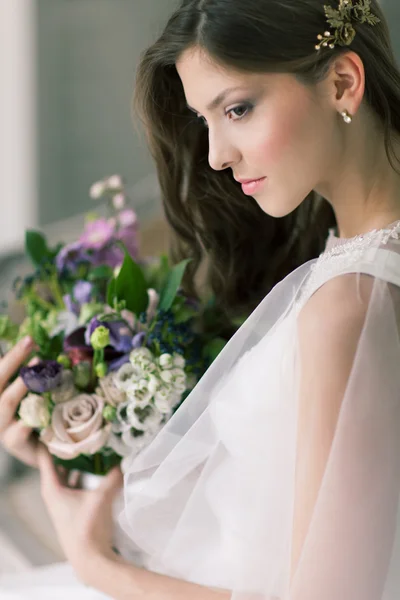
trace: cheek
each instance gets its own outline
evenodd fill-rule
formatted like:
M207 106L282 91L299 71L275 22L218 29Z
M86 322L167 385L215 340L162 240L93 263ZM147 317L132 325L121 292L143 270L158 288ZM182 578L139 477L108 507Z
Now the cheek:
M310 154L317 132L316 121L308 98L297 98L295 102L292 100L276 107L269 107L268 114L252 124L252 135L246 136L248 141L253 140L253 145L248 144L248 162L259 165L265 174L273 176L274 172L282 170L287 172L288 167L296 169L296 163L304 169L304 162L309 162Z

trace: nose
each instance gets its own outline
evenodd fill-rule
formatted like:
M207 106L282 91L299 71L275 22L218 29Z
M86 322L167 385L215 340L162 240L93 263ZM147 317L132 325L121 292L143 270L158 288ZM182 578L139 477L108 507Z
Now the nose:
M213 132L209 128L209 158L208 156L209 163L212 169L217 171L226 169L236 163L240 158L239 150L232 145L227 139L222 136L221 132Z

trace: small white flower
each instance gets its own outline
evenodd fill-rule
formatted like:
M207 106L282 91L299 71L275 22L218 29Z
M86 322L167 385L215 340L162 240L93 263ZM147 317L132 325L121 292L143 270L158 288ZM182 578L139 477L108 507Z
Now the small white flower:
M126 392L128 388L132 385L132 383L135 379L136 372L133 367L130 363L124 363L114 375L114 382L117 389Z
M165 414L169 414L173 408L172 403L174 399L173 387L167 384L159 388L159 389L155 394L154 399L154 403L156 407L161 413Z
M156 373L158 369L156 364L152 361L148 359L143 357L138 360L138 365L141 371L144 375L148 375Z
M185 367L186 363L186 362L183 356L177 353L174 353L173 356L173 362L174 366L182 369Z
M186 376L185 372L181 369L177 368L173 368L171 369L162 371L160 376L163 381L169 384L177 391L181 393L186 390Z
M159 364L162 369L171 369L173 366L173 358L171 354L165 353L160 356L158 360Z
M148 388L150 392L154 395L154 394L158 389L160 385L160 382L158 378L154 375L150 375L148 378Z
M112 201L113 206L115 209L116 210L121 210L125 205L125 197L123 193L119 193L115 195L114 194Z
M135 361L142 357L151 360L153 360L154 357L152 353L148 348L144 347L140 347L133 350L130 355L130 362Z
M179 368L170 369L173 376L172 382L175 389L179 389L183 388L182 391L186 390L187 384L187 379L186 374L184 370Z
M22 401L19 410L19 415L24 424L33 428L46 428L50 422L50 413L47 400L41 396L34 394L28 394Z
M106 185L109 190L119 190L123 187L123 183L122 179L120 175L114 175L110 177L106 180Z
M148 382L144 379L140 379L138 383L133 383L128 387L126 391L128 399L129 399L137 405L142 407L149 404L153 396L152 392L149 391L148 386Z
M171 371L172 370L165 370L160 373L160 375L161 379L165 382L167 383L171 383L173 379L173 375Z
M104 182L103 181L99 181L95 183L90 187L89 195L91 199L97 199L101 198L106 190L106 187Z

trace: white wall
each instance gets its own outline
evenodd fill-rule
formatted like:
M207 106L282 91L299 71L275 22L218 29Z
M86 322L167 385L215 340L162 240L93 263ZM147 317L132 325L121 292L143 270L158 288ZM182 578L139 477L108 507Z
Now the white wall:
M36 53L35 30L36 0L0 0L0 79L1 83L0 98L0 255L21 246L25 229L36 225L37 206L36 155L37 144L36 139Z

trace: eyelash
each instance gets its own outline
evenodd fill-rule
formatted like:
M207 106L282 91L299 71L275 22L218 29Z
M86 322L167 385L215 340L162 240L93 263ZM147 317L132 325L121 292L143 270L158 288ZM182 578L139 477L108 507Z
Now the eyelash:
M238 116L236 114L236 118L232 118L228 120L239 121L243 119L247 116L248 116L251 111L254 107L250 104L248 103L244 103L234 107L226 112L225 115L228 116L240 109L245 109L244 115ZM208 125L204 117L198 116L198 118L203 124L208 129Z

